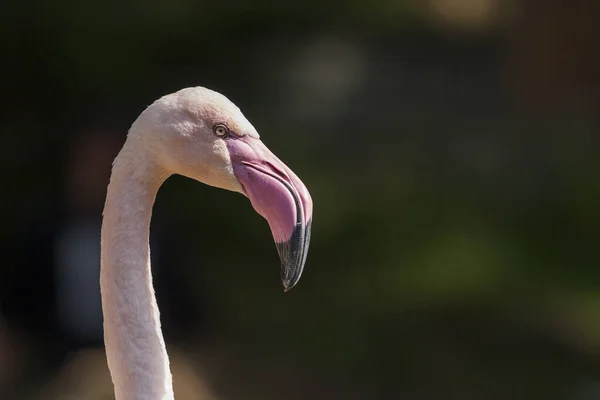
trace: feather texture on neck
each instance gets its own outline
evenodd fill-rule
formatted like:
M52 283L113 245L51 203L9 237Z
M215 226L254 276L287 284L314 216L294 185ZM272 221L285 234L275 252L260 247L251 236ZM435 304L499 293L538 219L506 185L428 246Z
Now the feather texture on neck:
M116 400L173 400L172 379L164 340L161 330L160 317L153 286L150 264L149 233L152 209L158 189L168 174L154 163L149 152L133 144L139 140L130 136L115 160L104 209L101 242L101 285L105 343L109 367L115 389Z

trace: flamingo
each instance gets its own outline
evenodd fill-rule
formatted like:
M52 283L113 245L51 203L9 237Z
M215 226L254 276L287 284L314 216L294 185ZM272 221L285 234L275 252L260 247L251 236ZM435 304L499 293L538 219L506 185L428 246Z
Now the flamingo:
M114 161L106 197L101 233L101 272L100 281L104 322L104 338L107 360L117 400L169 400L174 398L171 372L153 286L150 264L149 231L152 209L159 187L171 174L179 174L212 186L240 193L248 197L254 209L268 221L281 261L281 278L285 292L289 290L299 281L304 267L310 238L313 204L307 188L298 177L263 144L256 130L237 106L222 94L203 87L191 87L163 96L145 109L130 127L125 143Z

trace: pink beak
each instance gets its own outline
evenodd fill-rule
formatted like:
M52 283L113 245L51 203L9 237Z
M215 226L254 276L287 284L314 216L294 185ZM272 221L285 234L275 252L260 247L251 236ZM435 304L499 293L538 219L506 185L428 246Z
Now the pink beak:
M306 259L310 240L313 205L311 197L304 183L257 138L245 136L228 138L227 143L233 167L234 173L255 210L268 221L281 261L281 277L285 292L289 290L300 280Z

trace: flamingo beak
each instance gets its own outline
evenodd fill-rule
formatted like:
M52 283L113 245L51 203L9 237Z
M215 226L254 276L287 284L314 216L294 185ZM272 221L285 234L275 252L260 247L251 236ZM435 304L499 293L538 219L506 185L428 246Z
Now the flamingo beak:
M280 160L257 138L246 136L242 137L229 138L227 142L234 173L241 185L245 195L249 198L254 209L268 221L281 261L281 277L285 292L296 285L300 278L305 264L310 241L313 203L310 195L306 187L293 171Z

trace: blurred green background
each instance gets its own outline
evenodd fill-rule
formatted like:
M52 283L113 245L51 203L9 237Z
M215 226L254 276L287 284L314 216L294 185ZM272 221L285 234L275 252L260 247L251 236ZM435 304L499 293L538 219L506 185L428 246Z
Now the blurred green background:
M420 399L600 399L600 85L600 3L589 0L406 0L269 2L265 1L27 1L4 0L0 5L1 58L0 161L3 172L0 239L3 261L0 266L0 399L112 399L98 324L97 284L99 224L110 165L135 117L156 98L184 87L201 85L222 92L241 107L269 147L299 175L312 193L315 205L312 241L304 274L298 286L284 295L279 279L279 260L266 222L253 211L247 199L179 177L170 178L159 193L153 219L156 283L179 399Z

